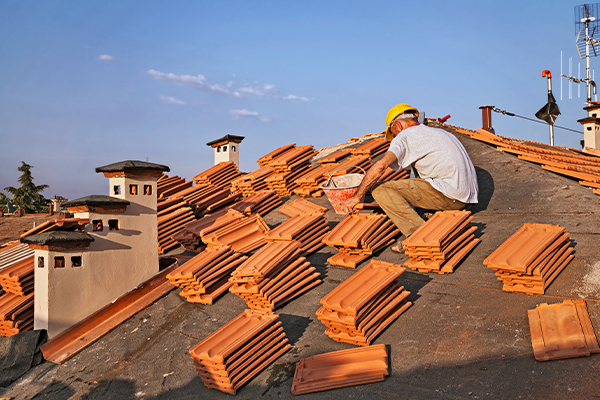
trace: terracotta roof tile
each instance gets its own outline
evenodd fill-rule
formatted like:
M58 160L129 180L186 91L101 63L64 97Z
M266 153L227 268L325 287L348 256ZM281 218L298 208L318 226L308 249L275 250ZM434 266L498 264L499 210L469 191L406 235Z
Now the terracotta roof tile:
M283 241L281 242L270 242L247 260L233 272L231 280L233 284L230 291L244 299L249 307L254 309L273 310L280 305L305 292L321 282L319 274L304 257L300 257L300 243L295 241Z
M209 246L219 246L226 245L231 246L234 251L242 253L246 253L255 250L266 243L265 234L269 232L269 228L260 215L256 214L249 217L244 218L206 234L202 234L202 240Z
M394 237L398 235L399 231L387 216L382 214L356 213L348 215L323 238L323 242L329 246L338 248L339 253L329 258L328 262L333 265L338 265L356 269L356 265L378 251L383 247L392 243Z
M499 280L504 283L503 290L514 292L523 292L529 294L543 294L546 288L573 258L569 238L570 234L564 232L564 228L557 225L530 224L526 223L485 260L483 264L496 271Z
M210 184L220 186L228 186L233 180L238 178L243 175L238 169L236 165L232 160L219 163L194 177L193 180L197 185Z
M308 255L307 250L313 251L324 245L322 240L329 230L327 222L322 213L312 215L299 215L284 222L269 232L266 236L266 241L288 241L295 240L301 243L301 250L304 255Z
M32 292L25 296L7 293L0 294L0 335L5 336L10 336L28 330L33 329L33 319L34 293Z
M237 202L229 207L229 209L235 210L246 215L257 214L264 215L283 204L279 196L273 190L264 190L253 194Z
M315 204L303 198L299 198L291 203L283 205L279 210L282 213L290 217L294 217L300 215L311 215L317 213L324 214L327 210L327 208Z
M1 270L0 271L0 284L5 292L6 292L22 296L27 295L34 290L33 284L34 278L34 256L30 256Z
M396 278L407 269L398 265L375 260L349 278L321 300L322 307L317 311L316 315L327 327L325 333L335 340L363 346L369 345L377 335L412 304L405 299L410 293L400 286Z
M353 149L348 148L344 148L339 150L319 159L318 162L321 164L337 163L338 162L351 154Z
M174 285L184 289L179 293L189 302L193 303L212 304L216 298L227 291L232 286L229 281L230 275L237 267L247 259L247 257L233 252L229 246L225 246L220 248L208 248L182 265L167 276L167 279Z
M304 358L297 362L291 391L295 395L309 393L343 387L383 381L385 376L389 376L389 361L387 349L384 344L380 344L367 347L349 349L321 354Z
M600 352L598 344L588 313L585 300L566 301L550 305L544 303L539 305L528 313L534 356L539 361L543 361L584 356L588 356L592 353Z
M247 310L219 329L195 346L189 351L197 371L205 386L235 395L238 388L261 371L291 347L288 343L282 330L276 314L250 310Z
M264 167L268 165L273 159L291 150L295 147L295 143L283 146L274 150L258 159L257 162L258 163L260 167Z

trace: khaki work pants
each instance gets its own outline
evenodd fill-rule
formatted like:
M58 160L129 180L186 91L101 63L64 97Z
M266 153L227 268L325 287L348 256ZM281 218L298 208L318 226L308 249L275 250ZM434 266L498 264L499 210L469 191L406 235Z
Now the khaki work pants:
M375 200L392 221L407 238L411 234L425 222L412 207L413 206L430 210L454 210L469 209L471 205L447 197L436 189L432 187L430 183L420 178L395 181L383 182L379 182L374 185L372 191L372 195Z

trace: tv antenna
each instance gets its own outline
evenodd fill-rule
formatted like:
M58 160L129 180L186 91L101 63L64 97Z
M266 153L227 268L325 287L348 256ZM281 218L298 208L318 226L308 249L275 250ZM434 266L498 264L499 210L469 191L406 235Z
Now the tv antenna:
M583 82L586 83L587 93L587 103L592 101L592 92L596 96L596 85L590 73L590 57L597 57L600 50L600 20L599 16L600 2L593 4L585 4L574 7L575 17L576 47L581 60L583 51L585 53L586 65L586 74L585 78L575 77L572 74L572 64L570 59L569 66L569 75L562 75L562 51L561 54L561 77L569 79L569 98L571 98L571 84ZM561 85L561 100L562 98L562 83ZM589 52L591 48L593 55Z

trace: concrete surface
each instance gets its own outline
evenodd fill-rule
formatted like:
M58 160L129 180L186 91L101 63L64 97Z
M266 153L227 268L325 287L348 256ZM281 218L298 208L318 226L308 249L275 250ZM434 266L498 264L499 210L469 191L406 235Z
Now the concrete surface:
M526 311L543 302L554 303L569 298L586 298L592 322L598 336L600 325L600 198L574 181L549 172L457 133L476 165L480 184L480 204L472 209L481 242L456 269L453 274L443 275L407 271L399 279L411 293L409 298L414 304L374 341L387 344L390 349L392 372L383 382L303 395L307 399L361 398L400 399L600 399L600 355L539 363L533 356ZM205 387L195 371L187 350L244 310L245 302L229 292L210 307L186 303L177 289L131 319L61 366L46 362L32 369L0 395L20 399L226 399L232 396ZM238 399L294 398L290 391L295 365L300 358L354 346L333 341L323 333L325 327L315 316L321 298L354 273L351 269L327 266L326 259L336 250L326 247L308 258L323 276L323 283L276 311L293 348L238 390ZM575 258L540 297L503 292L492 271L481 264L485 258L525 222L560 224L570 233L575 247ZM399 263L408 259L387 249L373 258ZM288 218L275 211L264 217L272 227ZM340 217L331 211L326 214L329 221L339 221ZM327 206L325 197L312 200Z

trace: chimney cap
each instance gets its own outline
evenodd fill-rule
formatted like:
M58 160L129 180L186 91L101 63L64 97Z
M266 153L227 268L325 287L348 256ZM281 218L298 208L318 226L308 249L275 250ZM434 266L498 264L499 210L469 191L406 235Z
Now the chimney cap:
M227 134L223 137L219 139L214 140L205 144L208 146L215 147L226 144L226 143L231 142L235 143L239 143L246 137Z

